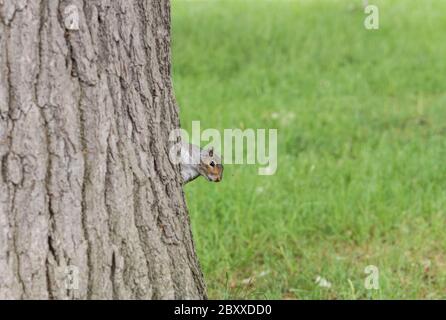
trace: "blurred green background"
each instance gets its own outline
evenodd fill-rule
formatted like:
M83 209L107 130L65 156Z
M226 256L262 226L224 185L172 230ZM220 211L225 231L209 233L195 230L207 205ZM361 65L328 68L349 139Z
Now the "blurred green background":
M366 30L363 25L365 16L361 0L265 1L172 1L172 43L174 85L183 127L190 131L192 120L201 120L201 128L278 128L278 170L274 176L258 176L256 165L226 165L223 183L212 184L201 178L185 187L197 249L211 298L327 299L402 298L446 298L446 209L446 1L422 0L368 1L380 8L380 30ZM364 267L375 264L379 269L379 290L366 290Z

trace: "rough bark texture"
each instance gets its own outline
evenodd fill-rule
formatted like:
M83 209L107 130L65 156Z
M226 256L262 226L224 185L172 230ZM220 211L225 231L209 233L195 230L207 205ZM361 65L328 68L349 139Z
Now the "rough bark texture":
M171 83L170 52L170 3L166 0L0 0L0 298L15 299L61 299L68 298L91 299L126 299L205 298L205 289L193 246L188 215L180 183L179 168L168 161L168 133L180 125ZM68 28L65 20L70 4L78 9L79 27ZM67 273L74 269L75 279L67 284Z

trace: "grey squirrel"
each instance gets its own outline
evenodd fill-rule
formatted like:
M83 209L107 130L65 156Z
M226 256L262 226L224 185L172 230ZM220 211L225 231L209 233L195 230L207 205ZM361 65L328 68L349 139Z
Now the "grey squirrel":
M213 147L206 149L202 149L195 145L183 142L181 142L181 150L180 163L181 173L183 180L183 185L195 179L201 175L211 182L219 182L222 180L223 168L220 157L215 153Z

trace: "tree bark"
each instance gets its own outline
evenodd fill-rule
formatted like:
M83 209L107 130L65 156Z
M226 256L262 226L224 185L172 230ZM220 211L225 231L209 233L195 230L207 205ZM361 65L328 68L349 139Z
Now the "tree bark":
M171 164L168 157L169 133L180 125L171 82L170 49L170 5L168 0L0 0L0 299L146 299L205 298L206 292L191 236L189 218L180 182L179 167Z

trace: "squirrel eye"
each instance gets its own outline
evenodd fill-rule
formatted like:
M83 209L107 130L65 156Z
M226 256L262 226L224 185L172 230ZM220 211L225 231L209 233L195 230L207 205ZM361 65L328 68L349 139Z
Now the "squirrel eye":
M212 167L215 167L215 163L216 162L212 161L208 164Z

